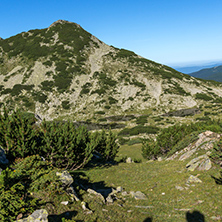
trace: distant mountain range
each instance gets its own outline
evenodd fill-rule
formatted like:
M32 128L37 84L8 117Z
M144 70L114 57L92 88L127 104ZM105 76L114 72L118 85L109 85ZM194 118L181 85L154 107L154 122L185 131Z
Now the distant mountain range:
M203 69L211 68L222 65L222 62L218 63L220 62L217 63L216 62L208 64L196 65L192 66L176 67L177 66L173 67L173 68L180 72L187 74L188 74L192 73L197 72Z
M221 99L222 95L222 84L195 78L177 71L172 68L141 57L130 51L124 49L120 49L107 45L83 29L78 24L62 20L59 20L47 28L32 30L11 37L0 41L0 104L5 104L13 109L14 107L19 106L28 111L35 112L43 118L50 119L68 119L96 121L103 119L108 116L119 115L132 115L151 114L156 115L165 113L174 110L196 107L209 101L215 102Z
M212 68L209 68L203 69L202 70L195 72L189 74L194 77L203 79L208 80L212 80L220 82L222 82L222 65L218 66L216 66Z

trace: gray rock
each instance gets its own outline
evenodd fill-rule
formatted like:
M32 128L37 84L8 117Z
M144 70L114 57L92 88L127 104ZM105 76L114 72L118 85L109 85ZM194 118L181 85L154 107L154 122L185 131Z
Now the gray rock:
M121 194L124 196L127 196L129 194L125 191L124 190Z
M123 191L123 188L120 186L119 185L116 189L116 190L118 193Z
M116 193L118 193L118 191L114 189L113 188L111 194L110 192L107 198L106 199L107 203L113 203L114 201L115 196L116 198Z
M188 178L187 183L202 183L202 181L198 178L196 177L198 176L194 176L192 175Z
M205 154L203 155L202 155L191 160L186 166L186 168L190 171L194 171L195 169L205 171L203 170L208 170L210 169L212 165L210 160L206 154Z
M176 189L181 191L185 189L184 188L180 186L175 186Z
M157 157L159 158L156 160L161 161L164 159L162 157Z
M63 187L68 187L73 183L73 179L71 175L70 175L68 171L64 171L62 172L56 172L56 174L59 178L61 181L63 185Z
M133 163L132 159L130 158L132 157L128 157L126 160L126 163Z
M24 219L17 220L16 222L41 222L39 221L44 222L48 222L48 212L44 209L39 209L41 210L37 210L33 212L30 216Z
M62 185L64 189L68 194L71 197L72 201L79 201L78 195L77 194L74 189L72 185L71 185L73 182L74 181L72 177L68 171L65 171L61 172L56 172L56 174L59 178L62 183Z
M147 199L146 195L144 194L140 191L135 191L137 192L131 191L130 193L132 196L133 197L137 200L143 200Z
M86 206L86 202L82 201L81 204L82 208L85 212L87 214L91 214L94 212L92 211L88 208Z
M202 171L206 171L210 169L212 166L211 160L208 158L202 162L197 169Z
M180 156L179 160L184 160L188 158L193 155L196 151L196 149L191 149L193 150L190 150L186 152L182 155Z
M7 158L6 157L4 149L0 147L0 165L7 165L9 162Z
M212 220L216 220L221 221L222 219L222 217L220 216L212 216L211 218Z
M105 204L105 201L106 203L104 196L103 198L102 194L99 193L92 189L88 188L87 191L89 194L93 194L97 196L101 199L104 204Z
M109 203L113 203L114 201L112 195L113 194L109 194L107 198L106 197L106 202Z
M69 202L67 201L62 201L61 204L64 205L68 205Z

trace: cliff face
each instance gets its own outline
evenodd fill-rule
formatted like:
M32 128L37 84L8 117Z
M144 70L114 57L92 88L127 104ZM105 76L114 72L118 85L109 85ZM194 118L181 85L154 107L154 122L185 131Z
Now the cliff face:
M10 107L20 106L27 110L34 112L47 119L52 119L60 117L67 117L78 120L83 120L95 118L100 114L108 116L112 115L133 114L137 114L153 112L160 114L173 110L194 107L206 102L218 100L222 97L222 88L219 83L200 80L178 72L171 68L154 62L141 57L130 51L122 49L118 49L107 45L83 29L78 24L60 20L51 25L49 28L38 30L31 30L0 41L0 94L2 103L6 104Z

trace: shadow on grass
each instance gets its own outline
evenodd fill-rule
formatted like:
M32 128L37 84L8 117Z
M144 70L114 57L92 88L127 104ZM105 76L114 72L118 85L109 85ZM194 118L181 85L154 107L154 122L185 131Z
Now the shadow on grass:
M211 176L215 181L216 184L221 185L222 185L222 177L217 178L213 176Z
M63 220L62 221L63 217L65 219L73 219L71 218L77 215L77 211L68 211L61 214L57 215L49 215L48 217L48 221L51 222L62 222ZM74 220L77 222L81 222L83 220Z
M152 218L148 217L150 218L146 218L143 222L152 222Z
M89 188L94 190L99 193L101 193L104 197L105 199L108 195L108 194L112 192L112 187L107 187L104 181L95 182L91 182L89 178L84 172L78 171L73 171L75 172L70 172L70 173L74 180L74 187L79 187L79 189L83 189L83 190L87 191ZM79 191L77 190L76 190L77 192ZM81 196L80 199L82 199Z
M186 218L187 222L205 222L205 218L203 214L198 211L193 211L192 213L188 212L186 214Z

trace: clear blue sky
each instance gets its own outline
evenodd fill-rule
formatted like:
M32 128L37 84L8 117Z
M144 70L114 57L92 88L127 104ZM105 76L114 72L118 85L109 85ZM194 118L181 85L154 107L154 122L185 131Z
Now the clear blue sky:
M222 61L222 0L0 0L0 37L6 38L31 29L37 29L45 28L58 19L62 19L78 23L86 30L108 44L120 48L131 50L144 57L160 63L172 66L185 64L187 65L201 62L216 61Z

